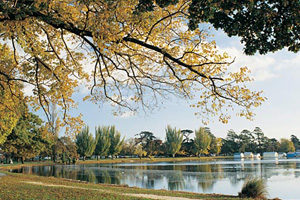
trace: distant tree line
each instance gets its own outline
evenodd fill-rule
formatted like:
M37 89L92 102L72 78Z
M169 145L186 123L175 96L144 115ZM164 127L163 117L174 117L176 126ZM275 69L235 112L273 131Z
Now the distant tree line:
M26 105L24 105L21 116L5 142L0 147L0 161L8 163L11 159L22 161L32 159L50 159L56 162L69 164L74 163L80 158L84 160L93 156L96 159L107 157L114 158L118 156L133 156L141 158L144 157L162 156L166 157L185 156L229 155L231 155L236 152L246 152L261 153L270 151L283 152L293 152L300 147L300 141L295 135L291 135L290 139L283 138L279 141L274 138L268 138L258 126L252 131L244 130L239 134L232 130L229 130L225 138L216 137L208 127L201 127L195 131L187 129L178 129L167 126L165 130L165 140L158 139L151 131L143 131L135 135L135 137L127 139L121 137L121 133L113 126L100 126L95 128L95 135L91 133L89 127L85 126L75 138L65 136L61 137L58 136L59 129L48 123L43 123L39 117L29 111ZM52 115L55 119L55 110Z
M299 139L295 135L291 135L290 139L283 138L279 141L275 138L268 138L258 126L253 131L245 130L238 134L232 130L229 130L225 139L222 139L222 148L221 153L226 155L230 155L236 152L252 152L256 153L271 152L293 152L300 147Z

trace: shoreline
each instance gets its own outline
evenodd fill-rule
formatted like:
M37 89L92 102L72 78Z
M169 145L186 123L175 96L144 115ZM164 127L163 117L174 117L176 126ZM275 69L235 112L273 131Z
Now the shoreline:
M220 159L227 159L234 158L231 156L218 156L214 157L191 157L163 158L141 158L143 159L135 158L121 158L109 159L89 160L84 160L86 161L81 160L77 161L75 165L92 164L108 164L129 163L146 163L167 162L176 162L197 161L208 161ZM51 161L40 161L38 162L25 162L24 164L20 163L8 164L0 164L0 170L4 170L17 169L23 167L39 166L54 165L66 165L68 164L56 163L55 163Z
M49 199L99 199L95 197L96 193L102 193L100 194L108 197L103 199L158 199L175 200L206 199L222 199L220 200L241 199L236 195L213 194L166 190L162 189L147 189L135 187L130 187L126 185L105 184L101 183L94 183L83 181L63 178L38 176L39 175L7 172L11 169L17 169L23 167L53 165L57 163L47 161L43 162L30 162L23 164L19 163L3 165L0 165L0 184L5 182L7 186L0 185L0 200L3 195L1 191L8 191L9 196L2 199L18 199L18 196L15 196L14 191L19 189L17 185L23 184L27 189L20 189L20 193L21 196L28 192L28 189L33 191L36 188L42 188L47 196L52 197ZM151 163L160 162L170 162L199 161L208 161L220 159L226 159L231 157L186 157L182 158L151 158L153 159L145 158L141 159L137 158L124 158L110 159L79 161L77 165L87 164L102 163L106 164L113 163L134 163L147 162ZM94 191L87 198L82 194L84 196L72 196L72 194L78 193L79 189L81 194L84 190ZM27 197L29 199L44 199L35 195ZM68 192L61 193L60 190L67 190ZM47 192L49 188L54 191L49 193ZM2 173L5 176L1 176ZM243 199L249 199L248 197ZM274 200L280 200L275 198ZM59 195L59 197L55 196Z
M23 199L46 199L65 199L130 199L155 199L178 200L207 199L234 200L239 198L233 195L211 194L196 193L188 192L176 191L162 190L146 189L134 187L130 187L125 185L98 184L69 179L50 177L46 177L34 175L13 173L4 171L5 176L0 177L0 199L19 199L20 196Z

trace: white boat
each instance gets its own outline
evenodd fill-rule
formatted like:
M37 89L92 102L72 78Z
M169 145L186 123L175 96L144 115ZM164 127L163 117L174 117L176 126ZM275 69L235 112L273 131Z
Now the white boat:
M264 159L269 158L278 158L278 153L276 152L265 152L264 151L263 156Z
M244 158L244 154L242 153L234 153L234 159L239 159Z

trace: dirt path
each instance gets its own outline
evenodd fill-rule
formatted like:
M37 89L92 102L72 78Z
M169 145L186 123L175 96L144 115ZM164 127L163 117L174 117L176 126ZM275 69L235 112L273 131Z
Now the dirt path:
M196 200L194 199L186 198L182 197L178 197L164 196L149 194L143 194L125 193L120 194L123 195L134 197L138 197L151 199L160 200ZM38 182L24 181L24 183L36 185L38 185L50 187L60 187L76 189L90 190L102 192L116 194L115 192L107 190L97 189L92 188L88 188L73 186L61 185L49 184L41 182Z

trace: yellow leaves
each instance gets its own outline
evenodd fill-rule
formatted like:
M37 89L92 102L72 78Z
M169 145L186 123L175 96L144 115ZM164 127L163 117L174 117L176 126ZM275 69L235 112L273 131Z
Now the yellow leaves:
M149 108L158 104L157 95L175 94L185 98L192 98L197 94L196 102L192 105L203 119L217 115L223 123L229 120L228 113L236 104L241 110L241 116L252 117L251 109L259 105L265 100L260 92L255 92L242 85L251 81L248 68L244 67L237 72L230 72L228 65L232 60L229 55L218 51L215 41L208 41L209 34L202 30L189 31L187 27L188 21L183 13L187 11L188 5L186 0L181 0L178 4L169 6L165 8L155 7L153 12L134 13L138 0L91 1L54 0L49 2L49 8L41 11L51 22L39 18L31 17L24 20L4 23L0 23L0 27L3 32L1 39L11 40L11 36L15 37L20 62L18 66L13 65L14 60L5 58L11 69L16 69L16 77L25 79L34 89L35 94L28 99L37 108L48 109L48 102L55 102L66 114L77 105L71 97L77 86L85 81L90 89L93 88L93 95L84 97L84 100L99 101L113 101L113 104L136 110L140 105ZM66 115L62 118L68 127L67 131L77 130L81 123L77 118ZM124 38L133 38L138 42L129 41ZM7 56L12 58L12 50Z
M18 85L15 81L11 80L14 76L16 72L15 70L18 69L15 62L14 57L8 47L8 46L0 44L0 117L0 144L5 142L6 138L11 132L18 120L19 116L19 106L23 99L23 95L21 89L21 85Z

